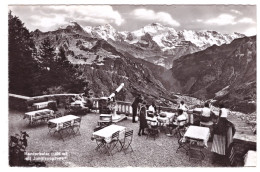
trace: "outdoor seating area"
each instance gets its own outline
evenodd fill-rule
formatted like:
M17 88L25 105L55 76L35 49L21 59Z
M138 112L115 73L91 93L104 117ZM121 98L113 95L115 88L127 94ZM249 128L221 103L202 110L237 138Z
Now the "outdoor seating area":
M238 156L233 148L233 136L235 132L233 124L225 118L219 118L216 111L211 114L210 121L202 121L201 116L201 108L197 108L186 111L179 109L164 110L160 107L161 111L153 111L142 109L142 113L137 118L137 123L132 122L132 114L131 103L123 102L117 102L113 109L113 113L100 113L100 111L89 111L82 114L72 114L71 108L77 106L80 102L84 108L84 102L75 101L66 106L67 97L63 103L55 110L47 109L54 101L38 102L34 106L39 109L30 112L10 109L9 112L9 129L10 137L21 131L27 132L29 136L28 145L26 152L51 152L56 151L67 152L68 156L65 161L43 161L48 166L72 166L70 164L75 164L75 166L95 166L100 163L98 166L110 167L133 166L165 167L178 166L201 166L205 167L218 166L231 166L236 160ZM211 132L219 121L227 126L225 132L225 136ZM140 133L139 122L141 126L141 120L147 121L147 125L144 128L141 135ZM225 158L220 158L216 161L216 154L220 155ZM99 99L94 99L96 105L99 105ZM250 153L244 159L252 157ZM127 117L124 113L131 113ZM29 126L26 121L29 120ZM249 149L254 150L253 147Z
M188 154L193 150L189 140L194 139L200 139L195 136L189 135L189 131L184 131L188 128L179 128L177 137L168 137L159 126L157 122L154 121L149 124L151 130L146 137L138 137L137 133L139 125L130 122L131 119L121 121L116 124L109 125L98 130L94 131L98 121L101 121L99 114L93 113L80 117L72 115L67 115L50 119L48 123L42 123L38 125L29 125L20 119L20 114L25 112L14 111L10 110L9 120L10 124L10 135L21 130L26 131L29 135L27 152L66 151L70 154L66 161L50 161L46 162L47 166L71 166L68 164L73 164L76 166L99 166L110 167L139 166L159 167L203 166L207 167L216 166L223 166L220 164L212 164L212 154L210 150L212 142L208 142L209 129L207 127L203 140L204 145L199 151L203 157L202 159L190 157L194 154ZM64 109L60 109L60 113L64 114ZM199 128L206 128L202 127L195 126ZM112 159L107 157L113 157ZM188 127L192 128L193 126Z

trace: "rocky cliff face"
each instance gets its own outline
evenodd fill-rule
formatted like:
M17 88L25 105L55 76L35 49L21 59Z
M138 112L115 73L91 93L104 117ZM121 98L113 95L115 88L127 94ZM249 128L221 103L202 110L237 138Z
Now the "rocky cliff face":
M173 62L173 66L171 72L173 90L204 99L213 99L217 100L216 103L223 102L232 109L247 112L251 112L255 111L256 105L255 103L256 99L256 36L252 37L247 37L234 40L231 44L226 44L219 46L212 46L203 51L181 57Z

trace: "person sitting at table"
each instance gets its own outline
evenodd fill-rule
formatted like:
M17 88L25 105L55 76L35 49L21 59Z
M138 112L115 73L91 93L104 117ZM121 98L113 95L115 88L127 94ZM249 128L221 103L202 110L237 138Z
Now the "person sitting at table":
M188 114L181 109L178 109L178 111L177 122L179 126L184 126L186 124L187 120L187 118Z
M154 101L148 108L147 115L150 117L152 117L156 115L156 109Z
M178 107L178 109L180 109L184 111L187 111L188 109L187 105L183 102L185 101L181 101Z
M173 130L175 130L175 133L180 129L184 127L187 121L187 115L185 111L184 113L182 109L178 109L177 114L178 115L175 115L171 122L168 126L169 130L169 134L165 134L168 136L173 136L172 133Z
M148 126L146 118L146 108L144 104L142 107L141 105L139 116L139 125L140 123L139 128L138 136L141 136L141 131L142 133L142 135L146 135L146 133L144 131L145 128L148 128Z
M204 108L202 108L200 116L200 121L203 122L209 122L211 119L211 111L209 107L209 103L207 101L204 105Z
M178 124L177 123L177 115L174 115L174 117L170 119L169 120L169 124L166 124L166 126L168 129L169 133L167 134L166 135L170 137L174 135L172 134L173 130L177 128Z

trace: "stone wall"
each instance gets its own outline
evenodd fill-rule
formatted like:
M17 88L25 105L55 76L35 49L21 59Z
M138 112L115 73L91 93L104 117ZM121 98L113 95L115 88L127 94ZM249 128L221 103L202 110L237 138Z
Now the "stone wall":
M25 102L30 99L30 97L18 95L13 94L9 94L9 108L12 109L24 111L26 110L26 106Z
M233 137L233 141L232 145L233 151L234 156L232 166L244 166L244 157L248 150L252 150L256 151L257 143L256 135L252 130L252 126L246 123L247 122L239 118L235 113L233 114L231 113L228 118L228 120L232 122L235 126L236 132L234 136Z
M53 100L57 101L58 106L63 107L65 104L66 100L73 96L77 95L75 94L60 94L46 95L31 97L24 96L13 94L9 94L9 107L10 109L14 109L19 110L26 111L27 107L26 102L28 100L36 100L46 98L49 100Z

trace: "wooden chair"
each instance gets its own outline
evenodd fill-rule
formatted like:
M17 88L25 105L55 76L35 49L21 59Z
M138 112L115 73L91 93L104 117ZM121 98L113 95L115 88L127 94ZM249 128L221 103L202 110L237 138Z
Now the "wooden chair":
M121 144L121 150L119 151L123 150L126 155L126 150L129 148L132 150L129 152L133 152L132 146L131 145L133 137L133 130L129 130L131 131L126 131L124 137L124 139L123 140L119 140L120 146Z
M48 125L48 131L49 129L48 134L52 135L50 134L53 133L53 135L57 132L56 127L58 126L54 123L49 122Z
M92 138L95 139L97 145L95 149L97 151L98 151L105 146L106 142L104 139L105 138L96 137L98 138Z
M60 112L56 114L56 118L62 117L63 116L62 113L60 113Z
M70 135L73 129L72 128L71 121L66 121L68 122L63 123L62 129L61 127L57 132L59 133L60 137L63 141L65 141L64 138L68 136ZM67 133L64 134L65 131ZM65 134L65 137L64 136Z
M176 129L178 126L177 121L173 118L172 117L169 121L169 124L166 124L166 128L168 132L169 130L169 134L166 135L170 136L173 136L172 131ZM175 130L174 134L175 136L177 132Z
M76 134L81 135L79 130L80 128L81 122L81 118L78 118L74 120L73 129L74 134L76 135L78 135ZM75 131L75 129L76 129L76 130Z
M117 145L119 142L119 131L118 131L116 132L112 135L111 141L108 143L106 141L105 146L105 147L108 153L108 155L114 156L113 155L113 151L116 147L118 150Z
M204 140L200 139L189 138L189 162L191 158L192 159L198 159L202 164L202 160L206 157L205 156L202 150L204 149L204 146L203 141Z
M107 115L106 119L102 119L102 118L98 120L98 126L102 127L101 128L101 129L108 126L112 124L112 115L108 116Z
M159 137L159 129L158 124L156 125L149 125L147 129L147 135L146 140L149 136L150 137L154 138L154 141L156 137Z
M39 122L42 118L41 114L37 113L36 113L34 117L32 119L31 123L29 124L34 125L38 123L39 123Z
M178 130L179 137L178 142L179 146L176 151L177 154L178 150L183 149L185 150L187 155L188 155L189 147L189 142L188 140L184 138L184 135L186 131L185 127L183 130Z
M187 119L182 119L184 120L177 120L176 134L180 137L178 138L182 137L183 130L185 132L186 131L186 127Z

